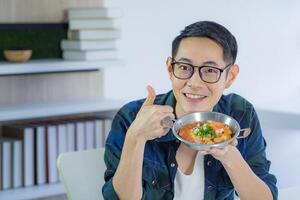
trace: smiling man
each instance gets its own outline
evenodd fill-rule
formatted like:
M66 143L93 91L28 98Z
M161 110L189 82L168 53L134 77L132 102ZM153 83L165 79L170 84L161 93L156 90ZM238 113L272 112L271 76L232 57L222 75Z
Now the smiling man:
M225 88L229 87L238 74L239 70L238 66L233 64L235 58L224 58L227 60L224 60L222 46L217 43L213 40L206 37L199 37L191 36L193 37L188 37L181 40L180 45L176 39L173 43L174 47L179 49L174 50L173 57L168 59L167 64L170 78L172 82L173 90L174 95L178 103L176 105L176 114L181 115L192 112L199 111L212 111L214 106L217 104ZM237 52L236 45L232 51ZM229 69L229 77L227 77L228 73Z
M105 183L102 189L104 199L143 199L156 200L183 199L226 200L233 199L235 190L241 200L266 200L277 199L276 177L269 173L270 161L267 160L265 151L266 143L263 137L258 118L252 104L240 96L235 94L223 95L223 91L231 86L239 72L239 67L235 62L237 54L237 44L234 36L224 27L214 22L200 21L186 27L174 40L172 44L172 57L167 58L166 64L169 76L172 83L172 91L165 94L156 95L154 90L151 86L147 86L148 98L131 102L121 108L113 120L112 127L105 146L105 160L107 168L105 175ZM170 130L170 124L162 122L167 118L175 119L189 113L200 111L213 111L223 113L232 117L237 120L242 128L251 128L252 132L247 138L235 140L223 149L213 148L206 151L195 151L177 140Z

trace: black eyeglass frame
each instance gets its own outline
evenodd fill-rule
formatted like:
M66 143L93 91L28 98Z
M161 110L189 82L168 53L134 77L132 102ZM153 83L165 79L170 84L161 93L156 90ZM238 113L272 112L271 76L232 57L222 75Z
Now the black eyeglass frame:
M202 81L206 82L211 84L216 83L219 81L222 74L222 73L228 69L228 67L232 65L231 63L227 65L223 68L222 69L212 66L208 66L204 65L200 66L196 66L189 63L177 61L174 58L170 57L172 61L171 64L174 76L179 79L184 80L190 79L194 74L195 70L195 68L199 68L198 71L200 77ZM202 77L201 69L205 68L206 67L207 67L215 69L219 71L221 71L220 72L219 76L217 80L213 82L207 81L205 81ZM174 65L176 64L184 64L192 67L193 71L192 70L191 76L190 76L186 78L181 78L177 76L176 77Z

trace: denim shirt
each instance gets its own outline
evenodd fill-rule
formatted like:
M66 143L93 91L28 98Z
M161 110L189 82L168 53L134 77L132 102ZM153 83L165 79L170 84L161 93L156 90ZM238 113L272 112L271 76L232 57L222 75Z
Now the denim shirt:
M266 147L266 143L262 135L261 129L257 115L253 107L250 103L240 96L235 94L223 95L213 109L213 111L223 113L232 117L239 123L241 128L251 128L251 133L247 138L239 139L237 147L243 157L256 175L267 184L273 194L273 198L277 200L278 193L275 176L269 173L270 161L267 160L265 151ZM146 142L145 146L142 173L142 180L143 194L142 199L153 200L170 200L174 198L174 181L177 170L177 163L175 157L180 141L176 139L171 130L165 136ZM115 116L112 125L111 130L106 141L104 159L107 168L104 175L105 183L102 188L102 192L104 199L111 200L119 199L113 187L112 180L118 166L127 130L135 118L139 110L145 99L135 101L131 102L122 107ZM234 199L234 187L227 173L221 163L210 155L205 155L204 160L205 183L204 200L230 200ZM175 111L176 100L172 91L156 96L155 104L160 105L171 105Z

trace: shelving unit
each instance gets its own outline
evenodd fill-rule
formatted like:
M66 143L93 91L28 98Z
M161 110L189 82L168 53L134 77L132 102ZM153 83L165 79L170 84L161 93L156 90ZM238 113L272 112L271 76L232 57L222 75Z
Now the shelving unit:
M24 63L18 63L0 62L0 76L17 75L34 74L55 73L70 72L91 71L95 71L106 68L111 67L119 66L123 63L119 60L114 60L92 61L69 61L61 59L44 59L42 60L34 60Z
M112 114L122 106L124 102L105 98L104 95L103 82L104 74L101 70L124 65L121 61L117 59L96 61L72 61L60 59L42 59L40 60L31 60L25 63L13 63L0 61L0 89L1 93L0 102L0 127L9 123L18 123L24 121L37 121L52 118L71 117L75 115L96 115L105 118L110 118ZM0 8L2 23L7 24L14 24L18 23L23 24L47 23L47 25L65 23L65 10L69 8L93 7L102 6L103 2L99 0L88 0L84 1L76 0L67 0L63 2L59 0L53 1L47 1L30 0L23 5L19 2L14 0L6 0ZM7 200L36 199L54 199L54 196L65 194L64 188L62 183L56 183L4 190L0 190L0 199ZM16 8L15 12L11 12L10 8Z
M44 119L85 114L93 114L106 116L107 113L113 113L121 107L125 102L111 99L106 99L103 95L101 87L101 75L91 76L91 73L85 72L92 72L92 74L101 74L102 69L120 66L123 64L120 60L88 61L68 61L60 59L47 59L43 60L33 60L26 63L17 64L6 62L0 62L0 79L5 80L11 80L6 77L13 77L13 80L19 81L19 74L22 81L24 76L29 77L25 89L28 89L39 83L34 77L38 77L38 81L42 79L46 82L52 79L54 73L65 73L67 74L58 76L68 78L69 84L65 83L62 78L50 82L55 90L46 90L52 92L49 94L56 96L55 99L43 101L40 104L38 98L34 93L29 101L24 96L24 102L4 104L0 104L0 125L7 123L16 122L26 120ZM64 194L65 192L62 183L55 184L35 185L36 186L4 190L0 191L0 199L10 200L33 199L45 198ZM78 90L71 86L80 81L86 81L94 84L83 84L81 90L87 90L91 92L82 93ZM74 92L61 96L58 95L57 86L62 87L62 83L64 83L64 90L70 90ZM76 79L71 79L75 76L69 76L69 72L77 72ZM36 93L42 92L45 85L41 85ZM10 91L10 85L6 84L5 90ZM23 88L20 80L16 85ZM22 94L17 97L22 99ZM33 76L38 74L43 74L40 76ZM17 86L14 88L19 90ZM77 84L77 87L82 84Z
M122 101L96 98L97 99L93 99L70 101L65 101L44 103L24 104L20 105L8 106L0 106L0 121L5 121L20 120L40 118L69 115L75 114L92 113L107 111L116 110L121 107L123 103Z
M91 99L71 101L52 102L36 104L31 104L10 106L6 107L4 106L0 106L0 122L39 118L56 117L62 116L79 114L86 113L104 113L107 111L114 111L120 108L124 103L123 101L99 98ZM52 184L38 185L34 186L12 189L0 191L0 199L10 200L14 200L35 199L54 196L61 195L65 193L64 188L62 183L56 183Z
M82 97L81 99L52 101L40 103L30 102L32 103L22 103L10 105L0 105L0 124L22 120L26 120L66 116L95 113L96 114L102 114L113 111L114 112L122 106L124 102L119 100L107 99L103 97L98 97L94 98L88 97L86 98ZM100 69L106 67L105 62L75 62L55 61L51 60L50 62L46 61L40 61L23 64L12 64L11 67L15 68L15 72L11 71L11 73L3 73L5 70L1 67L8 68L10 64L0 66L0 73L4 76L11 75L24 74L24 72L29 75L37 73L41 73L41 68L46 66L48 66L47 72L49 72L49 68L55 69L53 68L63 67L65 71L55 71L58 72L71 72L74 70L66 71L75 68L85 71L87 67L90 69L95 68L95 74ZM35 199L61 195L65 192L62 183L58 183L54 184L49 184L5 190L0 191L0 199L10 200ZM32 73L25 71L25 68L35 68L35 71L31 71ZM120 62L114 62L116 66ZM108 65L113 63L112 61L111 63L107 63ZM45 69L42 73L46 73ZM82 76L84 76L83 72ZM46 74L45 78L47 78Z

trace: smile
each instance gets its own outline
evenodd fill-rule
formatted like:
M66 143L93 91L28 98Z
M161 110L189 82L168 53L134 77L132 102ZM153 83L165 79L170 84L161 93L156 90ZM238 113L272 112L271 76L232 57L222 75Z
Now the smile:
M208 96L196 94L183 93L184 95L187 99L196 100L202 100Z

